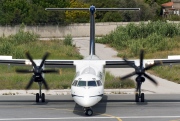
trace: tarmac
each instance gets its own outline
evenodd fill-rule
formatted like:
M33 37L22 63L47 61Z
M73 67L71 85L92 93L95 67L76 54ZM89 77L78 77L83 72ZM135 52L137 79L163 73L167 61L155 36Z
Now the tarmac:
M125 95L117 94L115 95L104 95L102 100L99 103L92 107L93 111L94 111L93 116L89 116L91 117L85 115L82 107L76 104L70 95L47 95L45 104L41 102L37 103L35 101L35 96L31 95L23 95L25 96L18 95L12 96L6 95L0 96L0 121L45 121L69 121L67 120L74 121L78 121L82 120L91 121L179 121L180 117L180 96L177 94L147 94L145 102L137 102L139 103L134 102L134 95Z

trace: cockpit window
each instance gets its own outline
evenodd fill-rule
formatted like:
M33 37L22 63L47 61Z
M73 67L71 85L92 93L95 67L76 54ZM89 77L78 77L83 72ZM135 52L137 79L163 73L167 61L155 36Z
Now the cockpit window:
M95 81L88 81L88 86L97 86Z
M71 84L74 86L76 86L78 81L76 80Z
M101 86L102 84L100 80L98 80L97 83L98 86Z
M93 87L97 86L101 86L102 84L100 80L94 81L93 80L89 81L86 81L82 80L84 81L79 80L81 81L75 80L72 84L73 86L84 87L82 86L86 87L85 86Z
M86 81L79 81L77 86L86 86Z

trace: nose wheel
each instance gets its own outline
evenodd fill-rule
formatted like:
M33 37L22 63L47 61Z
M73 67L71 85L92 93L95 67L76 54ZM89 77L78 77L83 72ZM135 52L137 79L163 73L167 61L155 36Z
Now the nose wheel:
M90 116L94 115L93 114L93 110L89 107L88 108L84 108L85 112L84 110L85 115Z

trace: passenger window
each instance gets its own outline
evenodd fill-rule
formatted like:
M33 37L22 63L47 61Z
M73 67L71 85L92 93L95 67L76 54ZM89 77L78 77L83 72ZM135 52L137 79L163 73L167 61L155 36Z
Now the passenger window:
M86 86L86 81L79 81L78 84L78 86Z
M96 82L94 81L88 81L88 86L96 86Z
M101 86L102 84L100 80L98 80L97 83L98 86Z

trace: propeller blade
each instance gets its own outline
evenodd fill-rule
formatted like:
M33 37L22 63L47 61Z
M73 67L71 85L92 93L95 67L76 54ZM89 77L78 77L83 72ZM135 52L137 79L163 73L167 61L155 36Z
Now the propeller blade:
M144 76L154 83L156 85L158 85L158 83L151 77L145 73L144 72Z
M136 74L136 72L133 72L129 74L120 78L122 80L123 80L132 76Z
M41 74L42 82L44 85L46 90L49 90L49 88L45 80L42 76Z
M43 68L41 67L43 66L45 61L49 55L49 54L50 53L46 52L42 59L42 61L39 67L39 68Z
M159 61L157 62L152 65L147 66L145 69L146 70L148 70L154 67L155 66L161 65L162 63L163 62Z
M140 52L140 68L144 67L143 66L143 64L144 52L142 49Z
M31 62L34 68L36 68L37 67L33 60L33 59L29 53L30 52L26 52L26 56Z
M54 69L55 70L51 69L53 70L44 70L41 72L46 73L59 73L59 71Z
M31 86L34 80L34 74L31 78L31 79L25 89L28 90Z
M17 69L16 72L19 73L33 73L33 71L31 70L27 70L23 69L25 70L21 69Z

